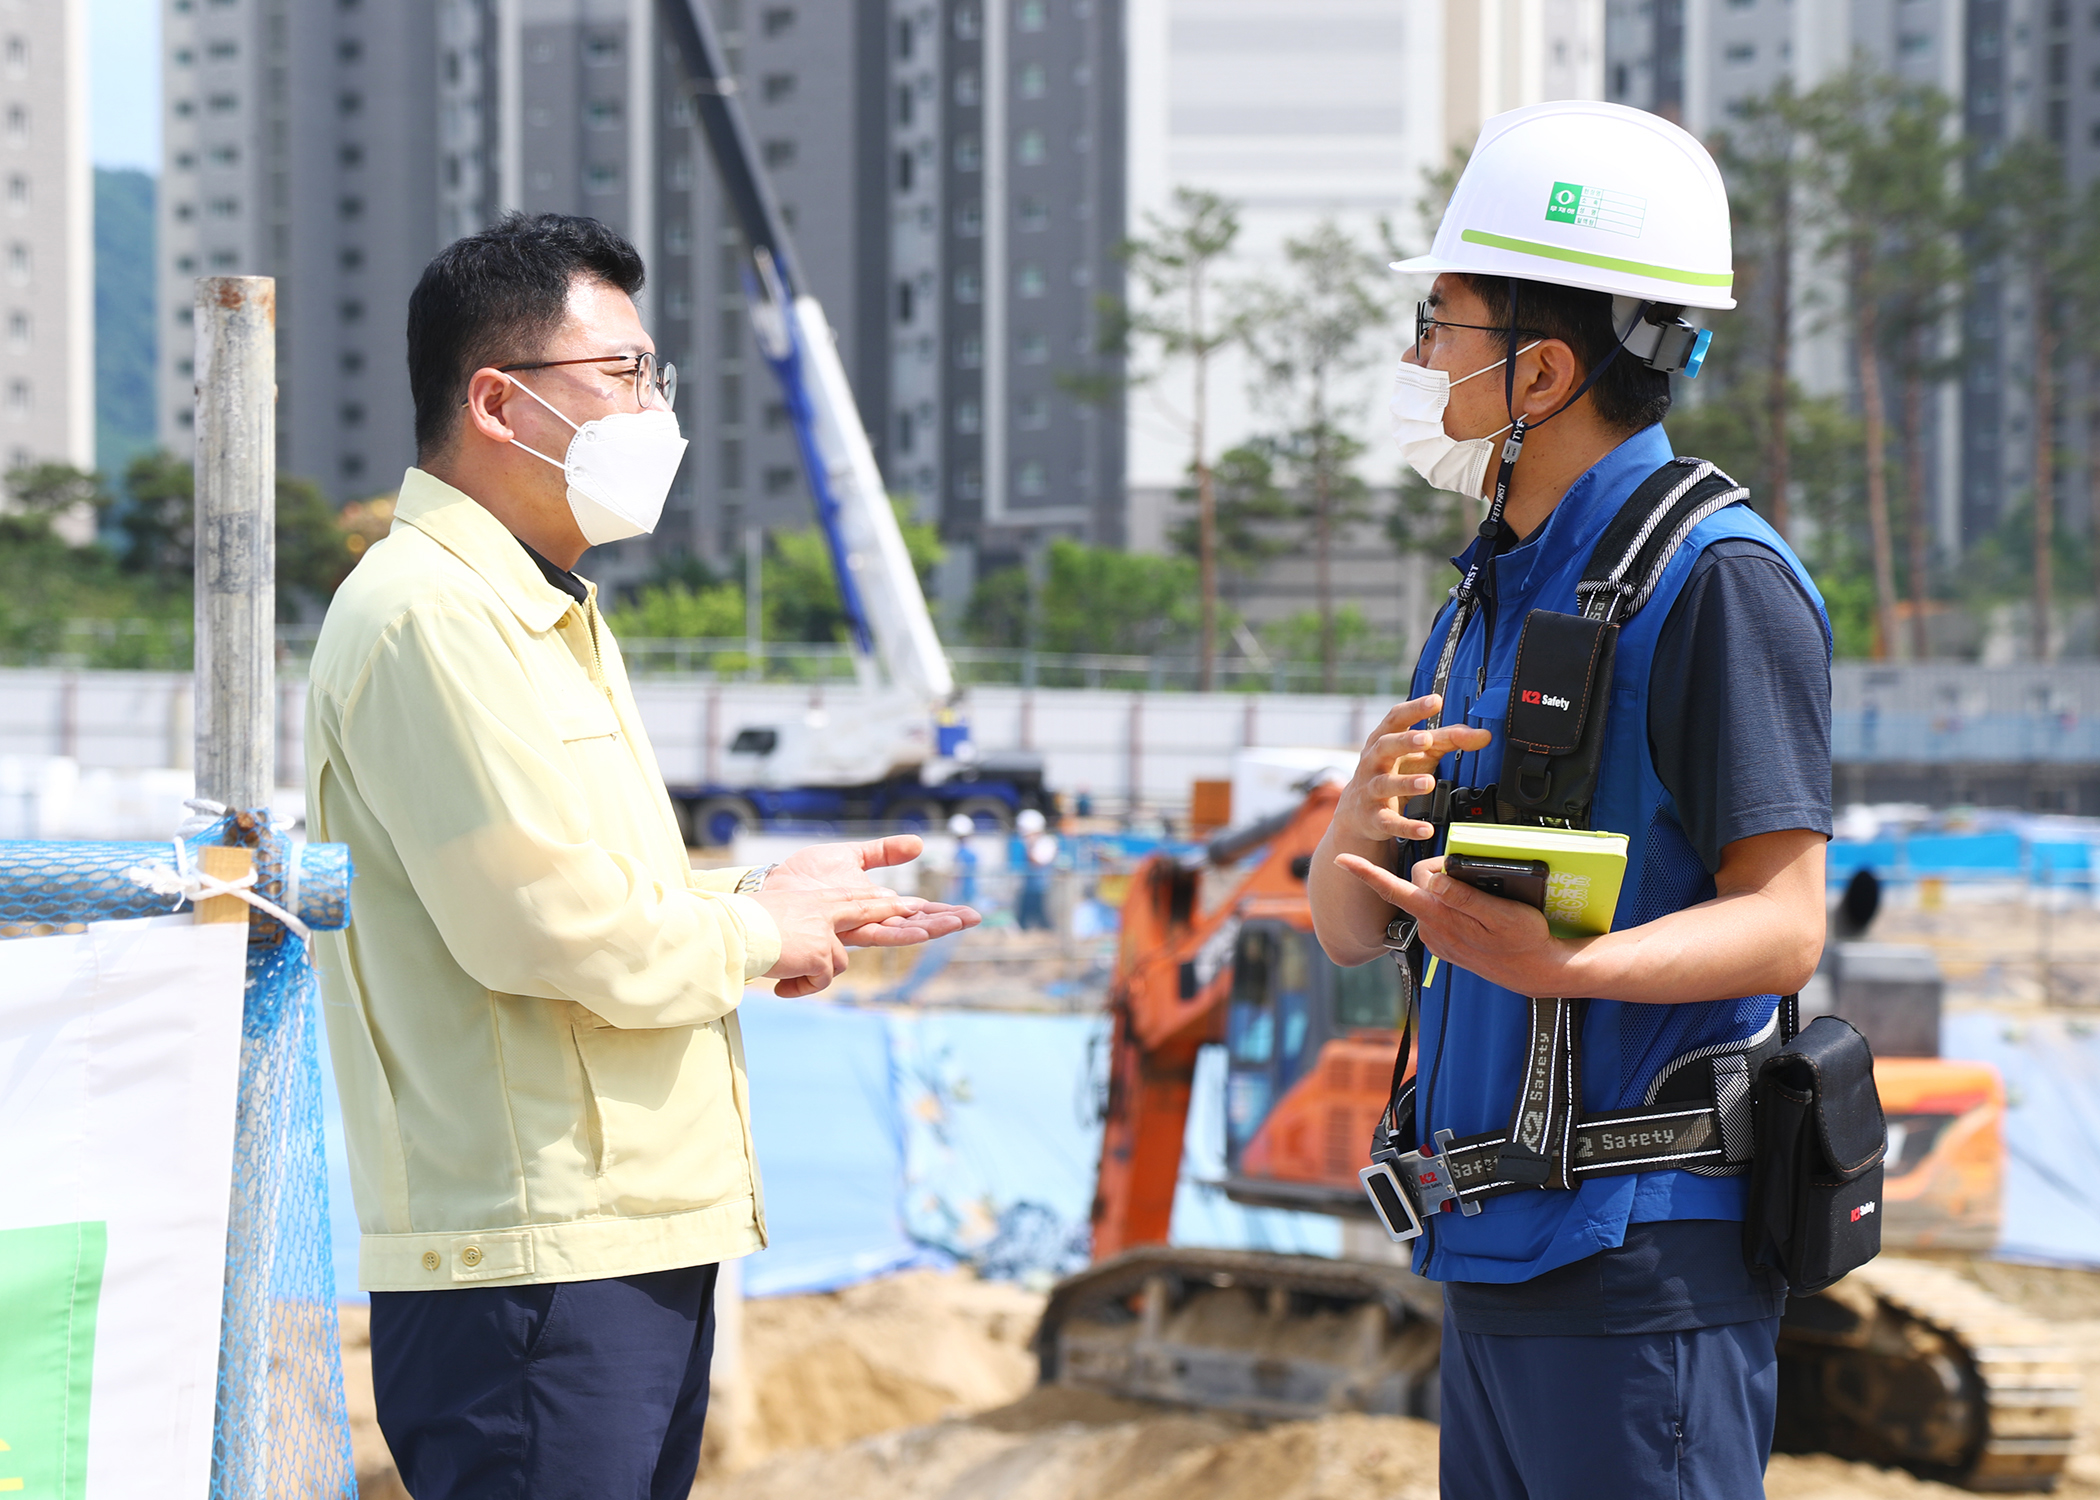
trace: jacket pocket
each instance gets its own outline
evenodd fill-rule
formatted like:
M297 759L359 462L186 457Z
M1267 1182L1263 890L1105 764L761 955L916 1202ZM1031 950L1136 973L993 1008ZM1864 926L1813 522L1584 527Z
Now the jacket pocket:
M721 1022L689 1027L620 1028L577 1020L571 1027L583 1073L601 1210L625 1214L678 1212L748 1195L753 1189L742 1118L737 1108L726 1037Z

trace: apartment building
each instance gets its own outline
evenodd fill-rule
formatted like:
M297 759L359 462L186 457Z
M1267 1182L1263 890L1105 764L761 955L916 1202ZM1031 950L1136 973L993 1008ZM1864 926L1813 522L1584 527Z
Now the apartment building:
M402 313L417 274L438 247L512 209L592 214L641 247L651 272L641 309L664 354L682 368L680 419L692 446L657 534L593 552L601 580L631 581L681 553L717 561L740 552L748 526L805 525L811 513L794 436L748 326L747 258L652 0L165 0L166 138L161 217L161 439L179 452L191 445L189 305L194 276L224 271L276 275L280 285L280 467L319 480L338 502L391 489L414 453ZM823 301L885 476L959 551L965 585L980 544L1004 555L1046 527L1103 541L1121 538L1122 426L1118 401L1090 405L1065 394L1066 376L1096 374L1094 299L1119 287L1112 249L1123 233L1121 20L1118 0L706 0L793 241L806 288Z
M2062 150L2071 189L2081 194L2100 172L2100 7L2055 0L1709 0L1607 0L1606 75L1608 97L1666 114L1705 138L1726 129L1747 99L1768 93L1784 79L1805 92L1857 59L1908 81L1938 87L1956 104L1958 125L1984 156L2023 135L2040 135ZM1960 326L1950 319L1941 352L1960 355L1960 377L1940 387L1931 407L1930 480L1937 543L1951 559L1995 529L2032 484L2031 369L2034 313L2018 280L2003 266L1985 265L1968 294ZM1845 338L1823 310L1802 306L1795 331L1795 375L1808 390L1847 394L1853 387ZM2059 466L2059 503L2083 491L2085 464L2078 460ZM2066 413L2058 446L2083 456L2085 425ZM1796 281L1816 279L1806 251Z
M46 460L92 469L95 460L92 182L88 153L86 0L0 0L0 463L10 470ZM73 518L63 524L80 541L92 534L92 518Z

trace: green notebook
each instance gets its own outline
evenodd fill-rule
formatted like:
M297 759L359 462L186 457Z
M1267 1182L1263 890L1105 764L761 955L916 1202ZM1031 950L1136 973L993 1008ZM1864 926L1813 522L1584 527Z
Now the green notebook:
M1484 858L1543 860L1549 865L1544 909L1554 936L1576 937L1609 932L1619 897L1626 863L1627 837L1617 833L1492 823L1454 823L1450 830L1446 851Z

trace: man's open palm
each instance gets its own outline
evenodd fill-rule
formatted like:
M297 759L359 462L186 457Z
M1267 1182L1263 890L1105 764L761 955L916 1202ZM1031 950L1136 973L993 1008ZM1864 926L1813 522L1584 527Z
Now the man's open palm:
M766 879L767 890L802 891L864 889L871 894L890 890L869 877L868 871L905 864L921 856L924 841L916 835L903 834L861 842L843 842L807 846L786 859ZM926 901L909 913L839 932L839 939L849 946L909 946L977 926L982 916L971 907Z

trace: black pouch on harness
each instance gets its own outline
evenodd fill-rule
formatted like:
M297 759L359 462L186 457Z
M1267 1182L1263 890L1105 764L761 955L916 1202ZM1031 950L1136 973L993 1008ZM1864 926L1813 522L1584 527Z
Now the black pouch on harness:
M1605 620L1535 609L1526 617L1513 669L1502 771L1497 790L1504 809L1586 827L1599 776L1618 627Z
M1783 1272L1794 1295L1822 1290L1879 1252L1886 1128L1873 1074L1873 1056L1864 1038L1843 1020L1823 1015L1762 1065L1753 1084L1755 1146L1744 1232L1745 1259L1751 1268L1770 1267Z

